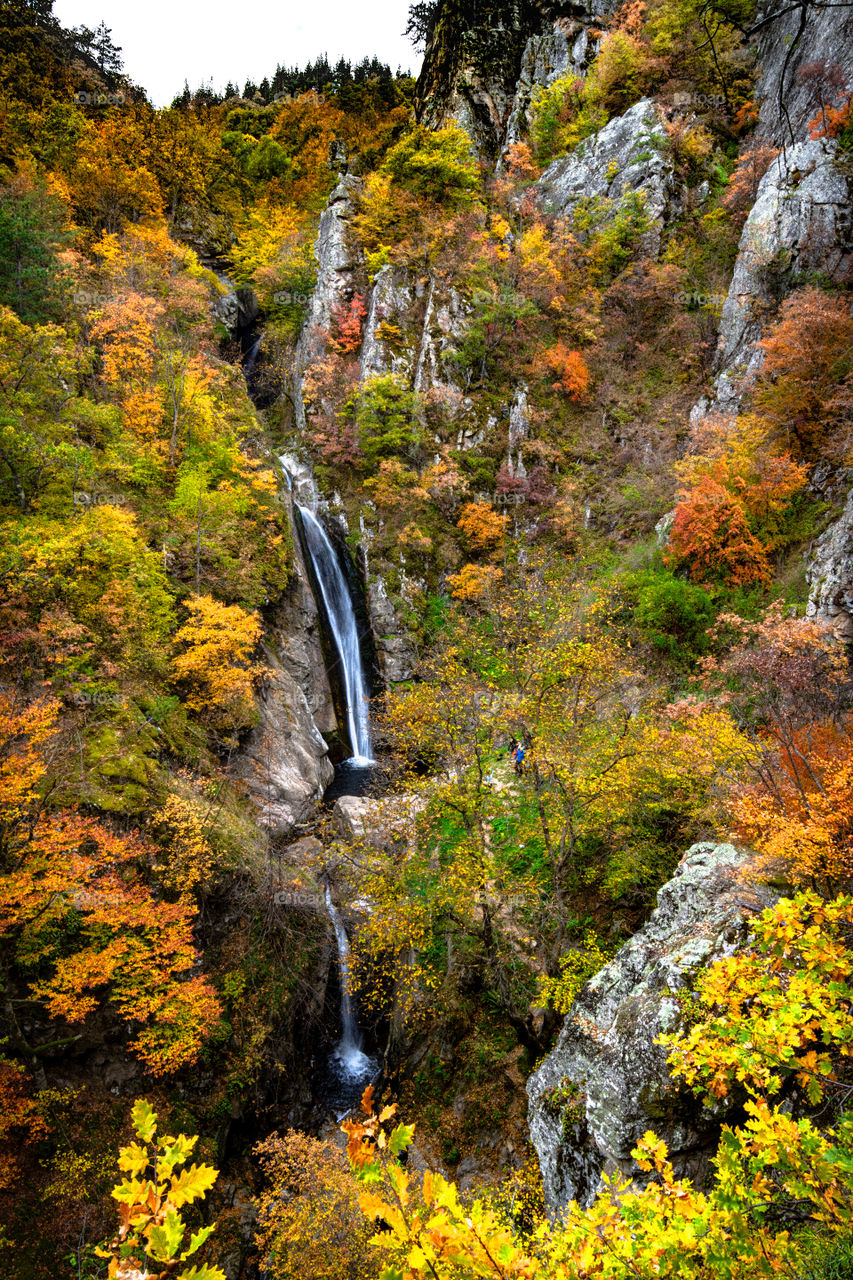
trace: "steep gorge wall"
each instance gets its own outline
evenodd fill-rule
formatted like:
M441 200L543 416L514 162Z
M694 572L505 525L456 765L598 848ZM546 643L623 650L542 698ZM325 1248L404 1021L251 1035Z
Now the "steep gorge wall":
M749 858L731 845L703 843L688 850L675 875L658 893L657 907L648 922L581 991L568 1014L556 1045L528 1081L530 1135L539 1157L548 1208L556 1213L572 1199L587 1205L597 1197L602 1175L618 1173L641 1184L644 1177L630 1153L649 1128L666 1142L677 1175L701 1181L717 1143L723 1111L698 1100L686 1086L674 1083L667 1070L667 1050L657 1042L661 1034L677 1032L683 1021L678 993L687 991L698 969L732 952L747 938L751 917L777 898L772 890L749 879Z

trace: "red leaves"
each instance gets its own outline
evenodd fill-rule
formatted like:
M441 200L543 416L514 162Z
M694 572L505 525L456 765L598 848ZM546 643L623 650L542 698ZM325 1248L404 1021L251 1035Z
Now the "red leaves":
M331 346L342 354L352 354L358 350L362 343L363 326L367 311L365 299L362 294L355 294L348 306L342 301L333 306L331 316L332 339Z
M742 506L721 484L706 475L682 499L677 508L670 538L671 551L667 555L668 562L686 561L693 580L704 581L719 579L738 586L769 582L771 575L768 560L763 546L751 531Z

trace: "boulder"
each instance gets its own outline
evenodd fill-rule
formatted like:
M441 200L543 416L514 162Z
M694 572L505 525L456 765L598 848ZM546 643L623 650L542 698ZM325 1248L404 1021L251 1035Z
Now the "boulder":
M346 839L361 841L379 848L404 848L411 845L414 839L414 822L416 815L425 807L425 801L419 797L410 795L399 795L381 799L361 796L342 796L337 799L332 810L334 820L341 835Z
M666 1142L677 1173L701 1181L720 1132L721 1108L698 1101L690 1090L672 1080L667 1069L665 1049L656 1043L660 1034L678 1029L682 1016L675 995L701 967L736 950L748 934L751 918L777 898L771 890L744 877L749 856L728 844L701 843L693 846L683 858L673 878L659 890L657 907L647 923L581 991L566 1019L556 1045L527 1082L529 1134L538 1154L549 1211L556 1213L572 1199L589 1206L598 1193L602 1173L618 1172L640 1184L644 1177L630 1154L640 1137L650 1128Z

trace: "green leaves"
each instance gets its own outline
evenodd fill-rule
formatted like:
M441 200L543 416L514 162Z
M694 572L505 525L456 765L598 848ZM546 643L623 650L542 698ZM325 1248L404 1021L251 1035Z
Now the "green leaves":
M388 1145L390 1152L395 1156L400 1154L410 1146L413 1139L415 1125L404 1125L402 1124L395 1127L389 1138Z
M147 1250L151 1257L158 1261L169 1261L174 1258L177 1253L183 1238L185 1226L179 1214L173 1209L168 1209L165 1215L162 1225L153 1225L148 1230L148 1245Z

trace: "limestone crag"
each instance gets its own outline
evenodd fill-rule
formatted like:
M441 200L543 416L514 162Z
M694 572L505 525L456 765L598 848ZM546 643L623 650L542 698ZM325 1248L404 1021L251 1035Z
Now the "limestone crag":
M303 326L294 356L294 386L292 395L298 427L304 428L304 413L302 401L302 378L309 365L324 354L335 308L348 300L353 288L353 273L357 265L357 257L348 234L348 223L353 211L353 201L362 184L354 175L344 175L330 196L321 218L315 249L318 272L316 284L311 296L309 313Z
M272 649L266 647L263 658L269 674L259 700L260 722L252 732L234 768L235 776L243 780L257 810L259 822L275 836L286 837L298 826L311 820L326 788L334 775L325 742L317 727L307 698L300 684L283 665Z
M493 160L520 138L536 88L570 69L582 74L594 55L603 21L619 7L617 0L543 3L530 0L445 0L426 49L416 94L416 109L419 119L433 127L455 122L467 131L480 155Z
M760 71L755 95L761 106L757 134L779 145L788 145L806 137L809 123L815 112L808 85L799 78L798 71L811 64L832 63L840 65L849 84L853 78L853 8L843 4L830 4L820 8L803 10L785 5L770 6L760 15L768 19L775 8L782 10L779 19L760 28L756 41Z
M677 1174L701 1179L719 1133L720 1115L670 1079L666 1064L666 1050L656 1043L660 1034L677 1030L682 1013L673 993L685 987L691 975L717 958L732 953L748 934L750 918L774 900L774 893L742 876L748 865L748 856L727 844L700 843L689 849L672 879L659 890L657 907L648 922L582 990L568 1014L556 1045L528 1081L530 1136L538 1154L549 1210L556 1213L573 1198L586 1206L596 1197L602 1173L618 1172L640 1183L643 1176L629 1153L646 1130L652 1129L667 1143Z
M810 594L806 616L831 623L836 633L847 643L853 642L853 490L851 490L842 514L815 543L806 571Z
M840 169L836 142L809 140L785 149L772 164L760 184L755 201L742 232L731 285L723 307L715 364L718 371L713 404L701 403L700 413L712 409L728 413L738 411L742 396L761 367L762 355L757 343L768 317L774 317L780 298L790 290L793 281L819 271L832 280L843 281L853 262L853 173Z
M645 213L651 225L643 244L644 252L655 257L659 255L662 229L681 211L683 200L681 185L675 178L673 161L666 148L658 110L652 99L642 99L621 116L615 118L595 134L578 145L570 155L556 159L544 172L538 182L539 203L545 212L558 217L570 217L582 200L596 198L613 202L613 209L621 198L636 192L642 195Z
M578 77L583 75L598 46L598 42L590 36L587 27L577 19L558 17L550 29L529 38L523 52L520 71L506 127L499 168L501 168L508 149L527 138L532 120L532 106L537 90L548 85L569 71Z
M294 548L296 572L287 592L277 608L264 661L270 672L259 699L260 722L250 735L234 766L235 775L243 781L263 823L276 837L288 837L297 826L309 822L334 775L324 736L336 732L337 720L322 649L320 620L297 539ZM307 481L295 460L290 459L293 486Z

